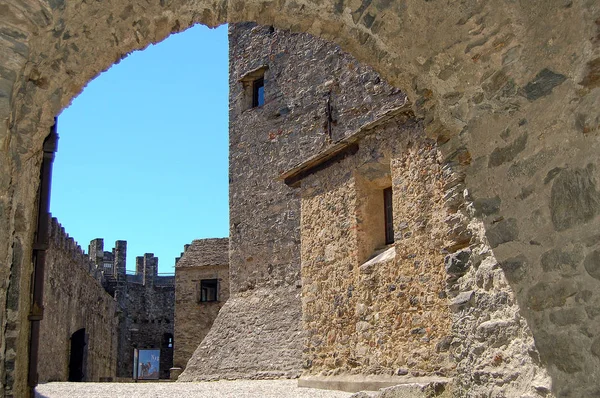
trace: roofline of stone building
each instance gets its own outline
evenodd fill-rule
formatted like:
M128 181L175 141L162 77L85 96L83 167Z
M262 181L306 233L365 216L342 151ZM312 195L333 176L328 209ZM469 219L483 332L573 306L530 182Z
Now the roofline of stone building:
M224 237L222 238L216 238L196 239L191 242L191 244L185 246L185 250L181 257L176 263L175 268L189 268L207 266L214 266L229 265L229 237Z

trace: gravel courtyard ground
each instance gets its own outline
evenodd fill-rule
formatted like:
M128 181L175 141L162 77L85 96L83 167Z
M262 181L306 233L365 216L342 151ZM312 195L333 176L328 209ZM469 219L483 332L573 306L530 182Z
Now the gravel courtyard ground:
M282 397L297 398L346 398L352 395L346 392L299 388L296 380L241 380L237 381L225 381L194 383L179 383L167 382L145 383L78 383L56 382L39 385L36 389L36 398L77 398L81 397L90 398L114 398L118 397L131 398L147 398L154 397L185 398L189 397L200 398L278 398Z

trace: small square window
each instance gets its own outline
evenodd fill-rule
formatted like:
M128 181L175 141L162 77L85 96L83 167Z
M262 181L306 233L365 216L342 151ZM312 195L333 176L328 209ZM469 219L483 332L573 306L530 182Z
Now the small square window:
M218 300L218 279L207 279L200 281L199 302L213 302Z
M265 81L268 80L267 74L268 68L267 64L247 72L242 75L239 81L243 87L243 94L240 98L240 111L262 107L265 103Z
M252 84L253 91L252 106L253 107L259 107L264 105L264 78L261 77L261 78L254 80Z

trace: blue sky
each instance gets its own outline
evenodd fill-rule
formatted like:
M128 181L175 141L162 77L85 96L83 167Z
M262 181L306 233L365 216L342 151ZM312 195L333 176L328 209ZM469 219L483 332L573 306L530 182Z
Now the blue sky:
M199 238L228 236L228 51L226 26L210 29L198 25L148 48L134 53L94 79L58 118L59 146L54 165L51 204L51 212L86 252L90 239L104 238L105 250L111 250L116 240L128 240L127 269L135 269L135 257L150 251L159 257L159 272L172 272L175 258L183 251L183 245Z

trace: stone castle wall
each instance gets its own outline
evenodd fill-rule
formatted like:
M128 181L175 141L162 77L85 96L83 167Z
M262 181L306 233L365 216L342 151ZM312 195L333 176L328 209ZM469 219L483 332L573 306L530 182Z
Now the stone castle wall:
M486 239L481 219L482 212L494 212L494 203L472 201L464 187L464 175L460 171L460 164L444 158L433 141L426 138L420 124L413 119L398 118L378 127L358 142L357 153L307 177L301 183L302 194L303 318L307 332L304 376L349 374L396 375L404 377L441 376L452 377L454 396L551 396L551 379L541 363L531 332L515 300L515 296L489 246L497 243ZM384 250L373 250L374 244L365 238L365 232L373 236L373 214L368 203L387 186L393 187L393 213L395 242Z
M112 252L113 270L111 274L106 276L105 289L113 294L117 303L119 311L118 322L118 344L117 377L129 379L133 377L133 363L134 349L160 349L160 363L159 375L161 379L169 379L169 371L173 363L174 311L175 295L174 276L158 276L158 258L151 253L147 253L142 256L136 257L136 275L126 275L126 241L117 241Z
M426 140L420 125L400 117L360 141L358 152L302 180L302 250L303 314L304 326L308 333L305 347L306 375L364 374L369 375L453 376L455 364L449 352L451 337L451 319L446 297L446 273L444 269L444 249L452 245L448 238L444 197L444 178L434 143ZM393 188L393 214L395 242L385 247L385 238L374 244L371 239L384 231L384 226L376 221L384 218L383 203L383 188Z
M194 355L195 370L188 369L179 380L191 380L220 377L266 377L297 376L301 373L302 341L300 287L300 194L277 179L280 173L354 130L364 123L374 120L378 114L405 102L406 98L402 92L384 83L371 68L361 65L337 46L307 34L297 34L248 23L230 25L230 257L231 297L221 310L210 332ZM249 73L265 66L265 106L250 109L248 103L249 90L240 80Z
M72 238L68 236L55 218L51 218L49 247L46 253L46 263L44 279L44 317L41 323L38 372L40 382L57 381L67 381L69 376L70 344L71 335L83 327L87 336L87 358L84 374L84 381L98 381L102 378L112 378L116 377L117 337L117 302L103 289L94 265Z
M150 284L128 283L126 289L125 297L118 300L123 313L124 320L121 327L125 334L122 341L118 373L119 377L132 378L134 348L143 349L160 349L160 379L169 379L169 371L173 363L173 346L169 347L168 336L174 337L174 313L175 295L173 286L158 286Z
M174 326L175 334L174 356L173 363L175 367L185 368L192 355L209 331L221 308L228 299L230 293L228 256L229 244L228 238L212 239L194 240L186 249L182 257L176 264L175 279L175 322ZM211 302L201 302L199 297L200 291L200 284L203 279L218 279L218 292L217 301Z
M487 242L480 217L495 213L494 201L474 201L465 189L465 168L472 160L468 152L460 148L446 155L433 140L426 139L422 124L410 118L389 116L405 105L406 96L382 81L380 77L331 45L311 37L243 23L230 27L231 65L230 143L231 169L231 273L233 294L179 380L225 377L271 377L296 375L298 344L303 346L305 375L368 374L407 376L453 376L459 394L548 394L551 388L548 374L541 365L531 332L514 299L515 295L491 253L498 241ZM375 248L367 215L374 207L365 201L369 190L384 188L386 181L394 189L394 248L367 263ZM302 180L302 190L287 188L278 177L364 129L370 130L358 143L358 152ZM263 69L266 105L248 110L248 93L240 79ZM298 292L291 286L281 289L298 270L295 249L302 231L302 281L303 330L296 329ZM255 332L265 329L267 318L278 336ZM276 268L276 261L287 258L294 261ZM295 337L278 346L281 335ZM282 346L287 356L275 355ZM288 257L283 257L280 247L287 248ZM260 351L268 345L273 353ZM261 364L270 359L270 369ZM224 335L244 338L223 339ZM272 307L264 311L265 301ZM219 358L218 365L209 358Z

